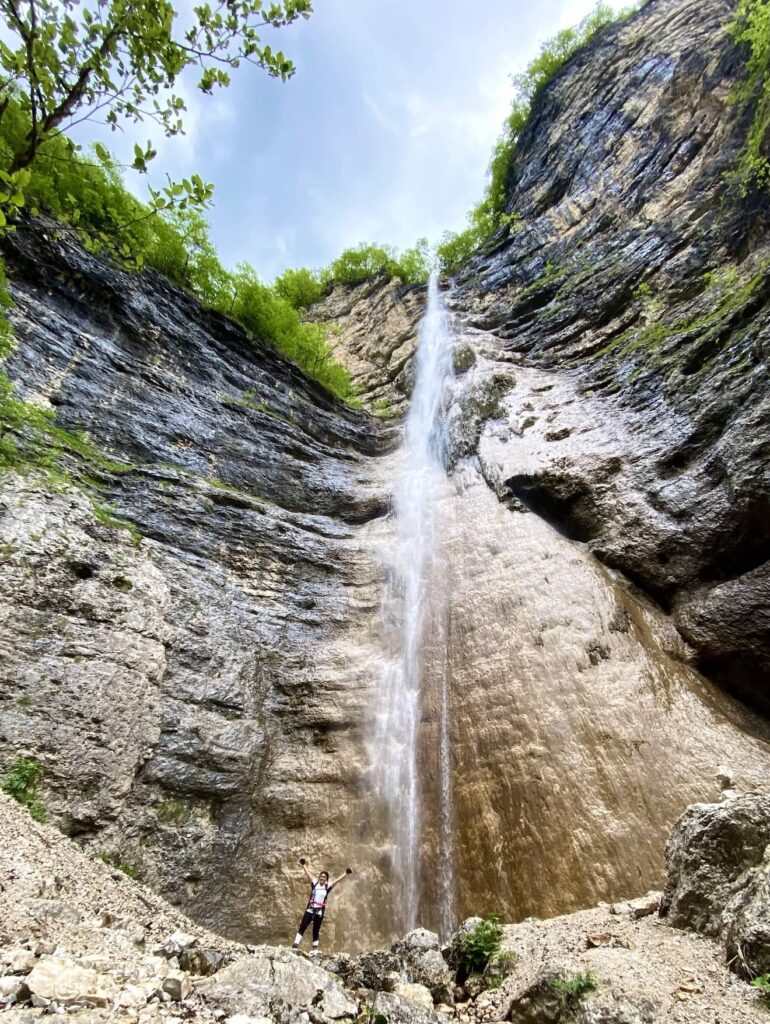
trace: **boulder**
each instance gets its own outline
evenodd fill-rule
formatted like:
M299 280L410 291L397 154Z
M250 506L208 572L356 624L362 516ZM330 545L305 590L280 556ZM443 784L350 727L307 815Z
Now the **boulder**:
M213 949L195 946L182 950L178 958L181 969L190 973L205 976L210 976L220 969L224 962L224 955Z
M399 981L394 985L393 994L402 999L408 1000L429 1011L433 1011L433 998L428 988L423 985Z
M564 1024L568 1021L572 1024L654 1024L657 1018L655 1005L649 999L619 999L611 992L598 990L580 998L570 997L554 985L563 972L546 969L530 984L514 993L507 1019L514 1024Z
M164 957L169 960L175 957L179 958L183 951L188 950L197 945L197 939L192 935L179 931L175 931L166 938L162 944L153 949L154 955Z
M0 1007L4 1008L23 1001L30 996L29 990L26 983L26 978L18 975L7 975L0 978Z
M439 950L440 946L438 934L423 928L418 928L409 932L401 939L392 945L391 950L406 957L428 950Z
M432 1008L428 1008L427 1004L403 997L395 993L379 992L369 1009L369 1018L375 1022L380 1014L387 1019L387 1024L437 1024L437 1017Z
M40 960L28 976L26 983L31 993L37 1000L54 1002L62 1006L79 1005L106 1007L112 1004L118 992L116 983L112 977L98 973L93 969L84 967L69 958L59 957L47 957Z
M407 972L411 981L427 988L430 992L435 1003L449 1003L453 1002L454 976L438 948L427 948L411 956L406 964Z
M161 987L162 992L166 993L173 1002L181 1001L187 999L192 993L193 989L189 976L181 972L170 972L163 980Z
M671 925L696 930L715 937L723 930L723 915L728 902L753 879L752 871L761 865L770 839L770 796L748 794L717 804L695 804L688 808L676 823L666 848L667 882L660 908L660 916L667 916Z
M325 962L324 966L329 970L340 975L345 985L353 989L365 988L376 992L392 988L389 978L394 973L400 976L401 968L401 958L390 950L376 950L353 957L342 958L336 955L333 962Z
M198 990L209 1003L215 1004L231 1014L243 1013L249 1016L269 1016L271 1003L280 1000L291 1010L313 1009L315 1013L331 1020L357 1016L358 1006L331 974L320 967L287 951L278 951L272 956L256 956L238 960L219 971L213 978Z
M722 916L722 932L730 965L737 972L749 978L770 972L770 847L768 847L761 865L748 871L742 878L743 884L727 904Z

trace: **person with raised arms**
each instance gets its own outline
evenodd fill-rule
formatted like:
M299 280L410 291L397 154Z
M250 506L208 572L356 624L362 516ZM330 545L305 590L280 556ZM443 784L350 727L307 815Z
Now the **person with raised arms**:
M319 936L329 895L334 887L352 873L352 869L348 867L345 872L333 881L329 882L329 875L328 871L321 871L316 878L308 871L305 858L300 858L299 862L311 886L310 894L307 906L298 928L292 948L297 949L301 944L304 934L308 927L312 922L312 949L317 950L319 946Z

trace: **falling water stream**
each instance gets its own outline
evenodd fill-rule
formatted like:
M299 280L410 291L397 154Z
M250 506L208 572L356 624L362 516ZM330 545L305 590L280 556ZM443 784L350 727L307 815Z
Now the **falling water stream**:
M388 656L383 677L375 743L376 782L387 811L392 844L396 927L409 929L416 925L421 895L420 877L423 785L420 776L419 726L426 669L423 657L427 610L432 607L431 628L446 629L446 613L442 614L439 595L431 594L429 583L437 545L436 498L446 481L444 403L446 384L452 375L452 339L435 272L429 282L427 309L421 324L415 363L415 381L402 444L400 469L394 490L395 532L383 605ZM452 910L452 790L450 764L448 681L445 664L431 667L433 675L439 675L439 749L431 754L438 759L439 782L434 815L439 824L439 905L435 910L441 928L450 927Z

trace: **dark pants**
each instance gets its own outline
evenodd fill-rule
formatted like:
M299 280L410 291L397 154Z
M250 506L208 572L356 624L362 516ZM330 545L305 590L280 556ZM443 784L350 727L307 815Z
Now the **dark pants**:
M316 911L306 910L298 928L298 933L303 936L308 926L312 923L313 927L312 932L312 942L318 942L320 931L323 921L323 911Z

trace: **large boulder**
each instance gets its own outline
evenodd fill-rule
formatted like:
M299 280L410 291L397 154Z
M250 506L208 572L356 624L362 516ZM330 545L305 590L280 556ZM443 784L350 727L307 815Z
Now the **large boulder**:
M378 1015L384 1016L389 1024L436 1024L438 1019L434 1011L427 1008L427 1000L424 1004L412 998L406 998L402 995L386 992L379 992L372 1004L373 1014L370 1014L370 1018L376 1021Z
M716 936L723 932L725 908L737 893L745 889L754 878L752 872L762 864L770 839L770 795L747 794L716 804L695 804L688 808L676 823L666 848L667 882L660 909L661 916L667 916L672 925Z
M453 1002L454 974L450 969L440 951L440 942L437 934L423 928L417 928L408 933L391 947L392 952L398 957L400 970L405 972L409 982L427 988L436 1004L449 1003Z
M68 957L43 957L27 977L26 984L30 992L44 1005L49 1002L63 1006L76 1005L98 1007L109 1007L117 995L117 985L114 979L108 975L101 974L91 968L85 967Z
M438 949L427 949L413 955L406 964L406 970L411 981L427 988L436 1004L444 1004L453 1002L454 975Z
M231 1014L244 1013L250 1016L270 1016L271 1007L279 1001L289 1010L303 1011L309 1009L329 1020L356 1017L359 1005L344 990L337 980L325 970L303 958L286 951L277 950L241 959L221 970L198 990L204 999Z
M571 997L558 987L557 983L563 976L561 972L545 969L535 980L514 990L506 1019L515 1024L606 1024L653 1024L657 1020L656 1007L650 1000L621 998L609 991L595 991L582 996Z
M770 972L770 846L761 865L748 871L743 877L744 883L728 903L723 914L723 935L729 960L734 970L750 978Z

